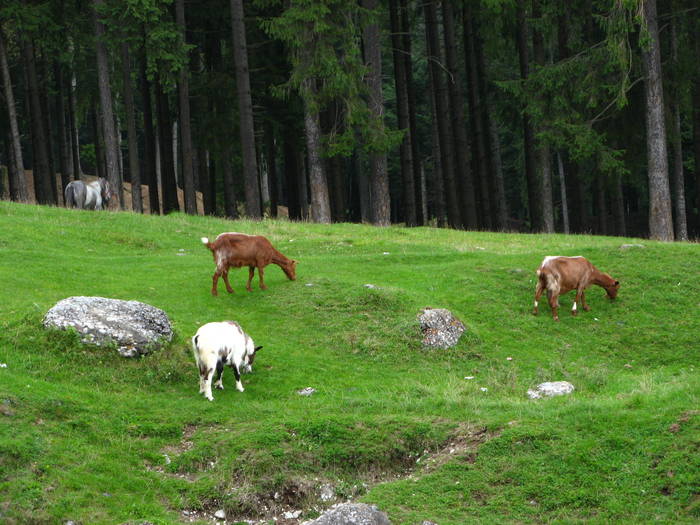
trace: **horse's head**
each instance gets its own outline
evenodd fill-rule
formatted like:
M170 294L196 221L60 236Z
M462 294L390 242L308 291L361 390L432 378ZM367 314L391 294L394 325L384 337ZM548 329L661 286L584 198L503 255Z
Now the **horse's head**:
M101 192L101 196L105 205L106 205L114 194L114 190L113 190L112 186L107 179L103 178L98 178Z

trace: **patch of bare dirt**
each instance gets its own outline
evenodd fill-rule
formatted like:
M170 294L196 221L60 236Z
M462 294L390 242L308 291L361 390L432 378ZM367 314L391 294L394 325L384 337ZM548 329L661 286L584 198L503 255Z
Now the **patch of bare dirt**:
M670 433L676 433L680 431L683 425L688 422L692 418L700 414L700 410L690 410L685 412L679 417L677 421L670 425L668 429Z
M278 525L301 525L311 514L316 515L340 500L351 500L363 494L373 486L403 479L416 479L436 470L451 461L475 462L481 445L500 434L500 430L495 431L469 424L460 424L443 446L436 450L425 450L420 454L404 458L399 469L391 472L375 470L357 474L363 481L352 487L342 486L342 480L332 481L317 478L311 479L287 479L282 486L273 491L252 491L245 481L235 480L235 486L223 491L223 497L202 501L203 509L186 509L181 512L183 522L193 522L199 520L223 524L242 522L252 525L268 524L271 520ZM214 514L225 509L226 519L217 518ZM188 441L183 431L182 447Z

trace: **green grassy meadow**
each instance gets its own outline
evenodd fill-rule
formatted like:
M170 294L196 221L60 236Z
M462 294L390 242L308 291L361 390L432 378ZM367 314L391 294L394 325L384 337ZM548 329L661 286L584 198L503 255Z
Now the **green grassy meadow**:
M700 511L700 245L664 244L645 240L587 236L505 234L347 224L325 225L279 221L249 222L180 215L153 217L123 213L78 211L1 202L0 207L0 362L8 365L0 370L0 523L63 523L69 519L83 524L210 522L213 511L224 508L229 522L281 519L283 511L302 509L304 519L315 517L330 503L319 500L319 487L331 484L339 502L349 498L379 505L395 524L536 523L699 523ZM124 359L111 349L81 346L75 333L43 330L42 317L58 300L74 295L94 295L147 302L168 312L177 334L171 346L139 360ZM201 324L228 319L237 320L262 348L251 375L242 376L246 392L237 393L230 370L211 404L198 394L198 377L188 340ZM284 254L299 261L297 282L290 282L274 264L266 269L267 291L245 292L246 270L231 270L232 296L220 282L218 298L210 295L213 259L198 239L225 231L266 235ZM553 323L546 303L537 317L531 315L536 267L545 255L582 255L623 283L617 301L608 301L603 290L593 286L586 295L592 311L569 315L573 293L562 297L561 323ZM422 350L416 316L422 307L447 307L469 327L458 345L450 350ZM571 396L534 401L527 399L526 390L548 380L570 380L577 389ZM314 396L300 397L295 391L308 386L318 389ZM644 248L619 249L623 243L642 243Z

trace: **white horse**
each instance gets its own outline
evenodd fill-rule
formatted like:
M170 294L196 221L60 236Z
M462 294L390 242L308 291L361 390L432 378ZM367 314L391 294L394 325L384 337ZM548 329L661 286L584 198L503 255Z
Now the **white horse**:
M114 192L108 180L104 178L98 178L97 180L86 184L85 182L78 180L70 182L66 187L64 193L66 207L76 207L82 209L92 209L99 210L106 208Z

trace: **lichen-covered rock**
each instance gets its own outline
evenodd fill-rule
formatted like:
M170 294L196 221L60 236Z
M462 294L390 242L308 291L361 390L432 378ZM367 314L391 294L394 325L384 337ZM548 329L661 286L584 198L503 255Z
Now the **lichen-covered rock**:
M458 319L447 309L438 309L426 308L421 311L418 317L420 325L420 329L423 336L423 346L446 349L456 345L459 339L466 328L462 322Z
M163 311L150 305L136 301L127 301L98 297L75 296L60 301L46 313L43 323L45 327L64 329L72 327L82 335L81 340L85 343L99 345L115 343L120 354L125 357L133 357L145 354L172 339L173 331L169 318Z
M314 520L304 522L304 525L391 525L390 521L385 513L378 510L376 506L359 503L344 503L335 505Z
M574 385L566 381L556 381L554 382L545 382L538 385L535 389L531 389L527 391L527 395L532 399L539 399L545 397L550 397L569 394L574 391Z

